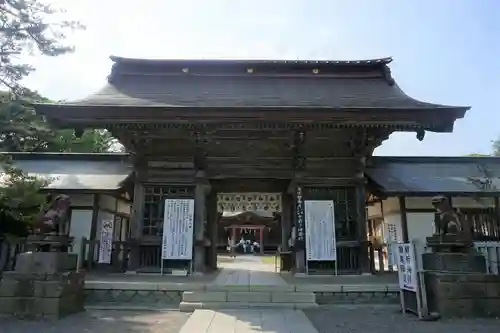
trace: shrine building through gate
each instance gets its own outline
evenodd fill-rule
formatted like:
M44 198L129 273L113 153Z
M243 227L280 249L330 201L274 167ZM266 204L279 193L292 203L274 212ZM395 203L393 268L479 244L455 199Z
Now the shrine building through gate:
M360 61L176 60L149 60L112 57L114 63L106 86L91 96L74 102L36 105L37 112L61 127L74 128L77 135L87 128L103 128L109 130L130 152L134 170L134 185L131 237L135 242L128 268L134 271L149 266L159 269L164 203L167 198L194 198L194 270L200 272L216 267L217 224L221 217L220 205L232 205L234 201L226 202L224 193L255 198L244 202L259 211L259 195L267 196L265 205L279 216L281 247L287 249L291 227L295 226L295 271L306 271L305 249L304 200L333 200L335 207L335 226L339 273L368 273L368 246L365 210L365 167L375 148L396 131L414 131L419 140L424 139L425 131L451 132L456 119L462 118L468 108L426 103L411 98L400 89L391 75L389 67L390 58ZM310 270L323 267L319 263L308 262ZM273 195L280 200L270 202Z

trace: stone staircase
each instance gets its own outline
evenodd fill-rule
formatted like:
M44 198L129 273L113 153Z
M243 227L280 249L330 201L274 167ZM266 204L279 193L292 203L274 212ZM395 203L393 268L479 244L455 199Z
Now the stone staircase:
M239 309L258 308L281 309L301 309L317 307L316 298L314 292L301 292L295 291L290 288L280 288L280 286L266 286L256 287L252 286L245 288L240 288L243 286L222 286L209 290L183 291L182 300L180 304L179 309L186 312L193 311L197 309Z

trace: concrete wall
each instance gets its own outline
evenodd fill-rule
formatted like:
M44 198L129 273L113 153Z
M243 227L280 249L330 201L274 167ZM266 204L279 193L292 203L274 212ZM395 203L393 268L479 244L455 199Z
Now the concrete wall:
M408 228L408 234L409 240L425 241L425 238L431 236L434 232L434 211L430 197L409 197L404 199L407 211L406 215ZM398 197L390 197L381 202L368 206L368 219L381 219L384 231L383 238L385 242L389 242L390 239L394 240L394 234L393 230L395 225L396 242L402 241L401 211ZM491 198L481 198L480 200L468 197L452 197L452 201L454 208L485 208L494 207L494 200Z

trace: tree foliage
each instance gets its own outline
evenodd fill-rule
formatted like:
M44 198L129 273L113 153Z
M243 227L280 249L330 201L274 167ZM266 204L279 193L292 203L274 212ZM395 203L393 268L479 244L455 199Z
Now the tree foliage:
M58 56L73 51L72 47L65 44L66 32L76 28L83 28L78 22L63 20L59 14L63 11L39 0L1 0L0 5L0 82L16 94L22 94L23 88L20 84L21 80L34 70L32 66L22 61L21 56L38 53L47 56Z
M59 10L39 0L0 0L0 89L9 91L0 94L0 148L5 151L40 151L68 149L68 133L55 132L41 117L36 115L31 105L34 101L42 101L42 97L22 86L21 81L35 69L26 62L27 56L36 54L48 56L58 56L72 51L72 47L65 44L65 33L74 28L83 28L76 22L63 20ZM49 180L32 177L17 169L6 156L2 154L0 162L1 173L0 178L0 233L11 233L22 234L27 232L27 226L38 215L46 200L40 189L46 186Z
M46 203L46 195L40 190L49 184L51 180L30 176L13 166L11 161L7 155L0 155L0 167L3 173L0 179L0 235L8 233L23 236L28 232L30 225L40 213Z
M0 106L0 150L11 152L71 152L88 153L105 152L109 150L114 142L114 140L109 132L101 130L86 130L81 137L76 137L73 130L61 130L54 128L44 120L42 116L37 115L31 105L35 102L47 102L47 99L27 89L23 89L22 95L16 95L5 93L1 95Z
M493 156L500 156L500 138L498 139L493 141Z

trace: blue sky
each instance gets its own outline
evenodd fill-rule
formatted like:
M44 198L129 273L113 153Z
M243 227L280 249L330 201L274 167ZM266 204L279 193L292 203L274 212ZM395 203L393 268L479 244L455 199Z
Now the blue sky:
M393 75L402 89L411 96L425 101L445 104L473 106L465 118L456 122L454 134L427 134L423 143L416 140L414 133L396 133L375 152L380 155L461 155L473 152L489 153L492 141L500 135L500 1L494 0L295 0L240 1L236 0L150 0L139 2L112 0L58 0L53 2L68 9L66 14L87 24L87 30L71 34L68 39L76 46L76 53L64 57L31 59L37 68L37 72L27 79L26 83L50 98L71 100L92 93L102 85L110 69L109 55L154 58L252 58L348 60L391 56L395 59L391 66Z

